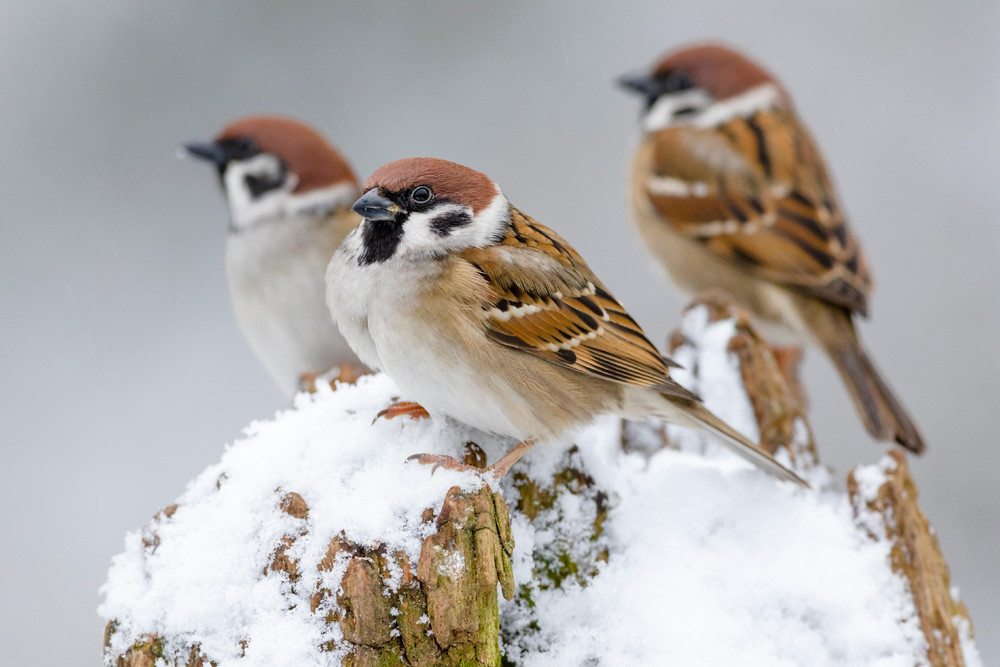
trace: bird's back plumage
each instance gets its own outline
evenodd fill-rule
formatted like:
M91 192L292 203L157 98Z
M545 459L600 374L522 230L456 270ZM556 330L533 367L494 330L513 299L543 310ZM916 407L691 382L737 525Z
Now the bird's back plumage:
M807 131L798 123L792 110L778 107L731 119L718 127L677 126L661 130L648 140L654 142L652 171L645 182L646 195L665 223L722 258L735 262L748 272L865 315L872 283L866 259L843 213L821 157Z

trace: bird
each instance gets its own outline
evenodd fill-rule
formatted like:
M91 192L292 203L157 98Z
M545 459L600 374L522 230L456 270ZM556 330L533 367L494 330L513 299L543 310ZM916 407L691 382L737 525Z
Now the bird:
M519 443L487 469L498 479L537 442L554 439L604 413L639 419L654 416L675 424L705 430L738 454L780 479L806 483L703 406L699 397L670 378L669 368L676 364L659 353L624 307L612 296L582 258L563 238L512 206L494 180L468 167L436 158L409 158L388 163L369 176L353 209L364 219L336 251L327 271L327 305L345 337L365 365L385 372L402 391L434 415L444 415L484 431L514 438ZM460 469L468 468L450 457L421 454L419 462Z
M786 88L764 68L724 45L709 43L681 48L664 56L650 69L624 76L618 83L644 98L640 142L633 159L629 190L633 221L648 251L682 290L694 293L714 287L728 292L778 339L816 344L832 361L850 393L863 425L875 440L892 441L917 454L926 448L917 425L882 376L860 339L855 320L868 316L873 283L867 259L846 218L820 149L798 116Z
M339 366L342 378L351 379L362 372L356 357L331 320L325 299L325 269L340 242L361 220L350 208L360 193L356 176L342 156L318 131L294 118L270 115L252 115L232 121L211 141L185 144L182 153L214 164L230 210L225 253L225 265L232 305L241 331L271 378L288 398L314 381L316 376Z

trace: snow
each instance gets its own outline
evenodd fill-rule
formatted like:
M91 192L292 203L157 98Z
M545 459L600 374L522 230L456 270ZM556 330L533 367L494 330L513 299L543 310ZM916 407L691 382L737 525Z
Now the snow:
M885 457L878 463L873 465L861 466L854 471L854 476L858 486L859 499L866 502L874 502L877 498L878 490L887 480L887 474L896 469L896 463L891 457Z
M194 479L179 499L176 513L126 537L125 551L112 560L99 613L118 622L112 648L120 652L148 632L198 645L222 665L327 664L330 655L318 653L319 644L337 638L340 632L309 611L309 597L321 584L336 591L342 571L322 572L304 567L293 591L282 572L262 575L283 535L298 536L287 555L304 563L320 563L332 538L342 533L355 544L385 543L391 551L402 549L416 564L421 542L434 527L420 522L423 508L440 506L450 486L473 490L483 483L477 476L441 469L431 476L429 468L406 460L409 455L426 451L460 454L463 443L473 437L468 429L451 423L428 420L374 420L377 412L391 403L397 391L388 377L364 377L355 386L333 391L324 385L315 396L298 395L295 408L280 413L274 420L250 424L242 438L227 448L220 461ZM285 492L298 492L309 506L308 525L279 509ZM160 540L155 550L143 547L154 532ZM242 660L240 641L248 641Z
M964 660L967 667L980 667L984 664L974 640L972 632L972 625L967 617L956 615L953 620L958 631L961 648Z
M554 472L572 467L587 474L564 476L554 503L533 520L513 511L515 600L501 603L504 653L520 665L811 665L909 666L926 664L925 645L906 585L889 567L889 543L872 540L856 525L847 495L831 487L826 469L807 472L813 491L778 482L721 449L703 447L700 438L670 430L684 442L679 449L656 447L659 423L629 424L623 451L621 421L605 416L566 442L538 445L513 470L551 487ZM465 441L477 442L493 461L513 443L444 420L374 419L377 412L402 396L386 376L363 377L357 384L297 397L293 408L253 425L180 495L176 512L126 536L124 552L113 557L99 614L118 623L109 655L118 655L147 634L163 636L168 659L196 645L221 666L337 665L341 652L321 652L321 644L342 640L337 624L325 624L326 607L311 613L309 598L320 586L336 591L346 560L325 572L304 566L294 584L282 571L263 574L283 536L296 537L287 555L301 563L318 563L337 534L357 544L404 550L415 564L422 539L435 529L420 520L425 507L438 508L453 484L472 491L482 483L478 476L408 463L407 456L424 451L460 455ZM704 396L713 410L749 436L756 437L756 426L734 357L725 350L733 323L710 324L695 308L685 316L685 333L693 343L680 349L676 358L699 372L674 375ZM307 521L281 511L282 497L294 490L310 507ZM881 469L873 465L858 478L866 494L876 489ZM517 496L512 473L501 488L510 505ZM967 625L961 625L967 659L975 650ZM441 565L459 571L467 565L455 560ZM559 568L570 561L576 572Z
M594 562L600 573L584 584L529 591L533 606L505 605L503 622L526 629L533 622L541 629L522 632L505 646L521 665L589 665L681 664L690 665L878 665L883 667L926 664L925 645L905 583L888 568L889 543L870 541L855 527L848 501L842 492L801 490L774 481L752 469L712 465L693 453L663 449L649 458L641 454L623 454L618 447L619 425L615 420L603 420L579 439L579 455L586 470L597 471L598 486L615 491L603 539L610 550L607 563ZM515 580L524 584L535 563L525 547L539 538L571 541L580 530L579 497L571 497L539 526L515 521ZM588 563L590 543L584 541L574 560ZM549 471L532 468L531 475L544 480Z
M686 342L670 355L682 368L671 370L671 376L686 388L698 394L708 408L752 441L759 442L759 431L752 405L743 384L737 356L726 348L735 331L735 323L732 319L710 322L708 308L699 305L685 311L680 328ZM669 440L681 448L707 453L732 462L736 461L721 445L705 440L699 432L668 425Z

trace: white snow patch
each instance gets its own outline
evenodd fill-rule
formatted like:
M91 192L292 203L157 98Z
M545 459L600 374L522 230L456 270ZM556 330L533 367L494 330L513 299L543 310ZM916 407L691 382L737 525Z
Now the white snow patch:
M759 442L759 431L751 402L744 387L738 357L726 348L735 331L735 320L709 321L709 310L700 304L686 311L679 329L687 341L670 356L684 368L671 369L671 377L688 389L700 395L706 407L752 441ZM739 460L724 448L703 435L700 431L669 425L668 432L670 439L682 449L697 452L706 451L734 462ZM740 466L749 465L740 461Z
M530 587L532 606L504 603L503 626L517 628L504 649L521 665L803 665L878 665L882 667L925 664L925 645L907 585L889 568L889 543L871 541L857 530L846 495L835 491L814 492L779 483L753 470L741 475L728 474L724 466L688 452L664 449L651 456L620 452L618 421L606 418L578 438L580 458L602 488L614 491L602 539L610 551L607 563L597 562L598 574L582 585L570 579L560 588ZM538 544L570 543L573 561L589 563L586 540L573 541L582 531L571 507L565 514L534 525L515 518L515 579L521 586L531 581L528 575L547 554ZM544 472L531 468L530 474L544 480Z
M983 667L984 664L973 637L972 630L972 626L969 620L962 616L954 616L953 620L958 631L961 648L966 667Z
M866 502L872 502L876 500L878 491L887 481L887 473L894 471L896 467L895 460L887 456L875 464L856 468L854 472L854 477L858 485L859 497Z
M437 573L442 576L455 580L460 579L465 571L465 561L462 552L453 551L448 553L439 563L437 569ZM435 551L441 552L441 546L435 546Z

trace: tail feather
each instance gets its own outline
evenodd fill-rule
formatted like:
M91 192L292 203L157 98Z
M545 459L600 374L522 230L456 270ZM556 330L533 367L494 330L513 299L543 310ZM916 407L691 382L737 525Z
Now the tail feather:
M877 440L895 441L908 450L919 454L925 450L924 440L909 414L883 379L859 340L850 311L822 306L809 310L803 318L816 340L824 349L835 365L850 393L859 415L869 433Z
M696 404L684 410L684 414L698 426L707 431L736 454L760 468L769 474L779 479L794 482L809 489L809 484L795 473L780 463L771 455L748 439L700 404Z
M877 440L893 440L905 448L917 454L924 452L925 443L921 434L906 410L895 396L856 337L852 335L847 341L827 346L828 353L837 368L851 395L860 416L868 432Z

